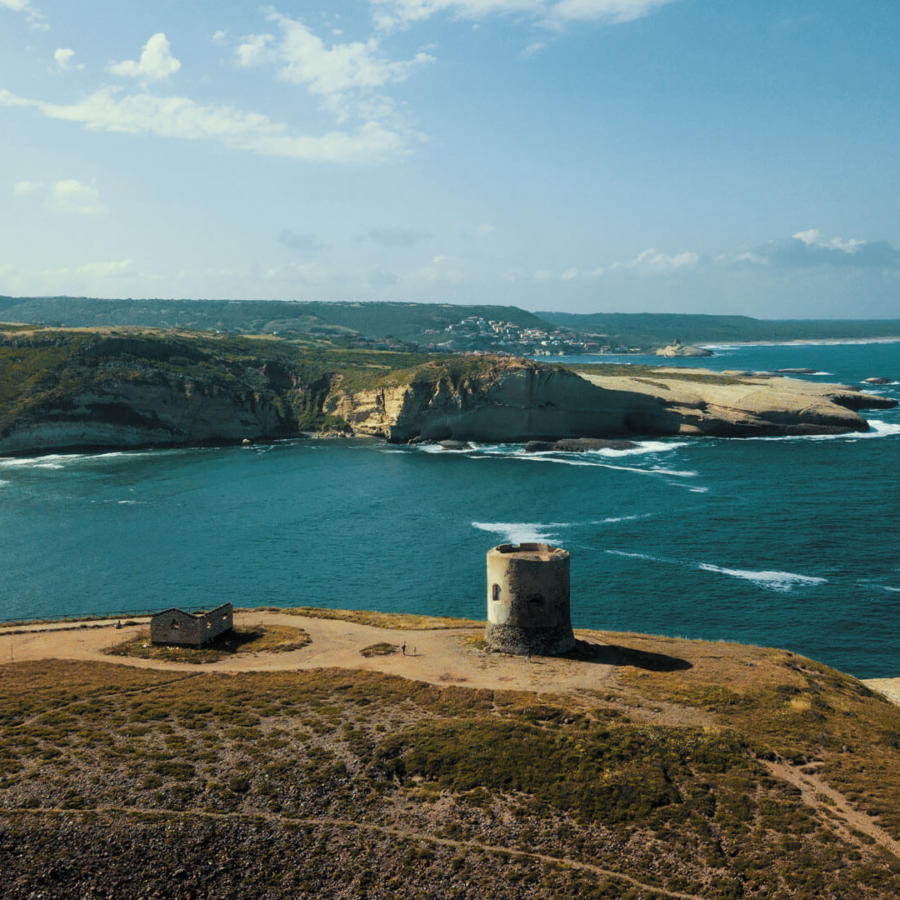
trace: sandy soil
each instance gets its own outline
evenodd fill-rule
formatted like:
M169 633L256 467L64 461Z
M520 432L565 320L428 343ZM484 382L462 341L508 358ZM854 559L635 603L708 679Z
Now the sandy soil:
M900 677L892 678L880 678L863 680L863 683L872 690L881 694L894 703L900 705Z
M448 629L385 629L334 619L319 619L269 612L235 613L236 626L267 624L304 628L313 642L300 650L274 653L241 653L231 658L201 665L105 655L104 649L130 639L147 626L148 618L135 619L139 624L115 629L115 622L101 620L83 624L38 624L0 632L0 660L78 659L165 670L241 672L297 670L330 667L372 670L438 684L463 684L473 688L543 690L568 693L584 689L597 689L614 676L615 666L561 659L512 657L482 653L466 644L466 638L481 636L482 626ZM389 656L361 657L360 650L378 642L407 646L407 656L398 652ZM590 640L600 642L600 636L590 632Z
M203 665L107 655L105 649L131 639L148 626L149 617L131 619L138 624L116 628L114 620L68 623L43 623L0 630L0 660L75 659L181 672L217 671L221 672L284 671L335 667L376 671L435 684L569 694L595 690L629 696L635 691L622 674L640 672L641 666L544 657L525 658L484 652L472 643L482 635L482 625L456 628L406 629L376 627L335 619L321 619L267 611L236 612L236 626L279 625L305 629L313 641L302 649L284 652L248 652ZM577 639L601 647L624 647L637 652L663 654L698 672L733 679L744 670L738 663L751 649L741 645L607 632L576 630ZM708 717L699 709L660 703L649 708L642 704L648 719L669 724L704 725ZM407 654L363 657L360 650L380 642L407 646ZM876 679L865 682L895 702L900 702L900 679ZM758 680L767 676L763 670L750 668L746 676Z

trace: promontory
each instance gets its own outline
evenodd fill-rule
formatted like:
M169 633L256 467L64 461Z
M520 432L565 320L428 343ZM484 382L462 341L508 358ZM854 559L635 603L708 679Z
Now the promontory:
M697 435L732 437L831 434L869 430L858 409L895 407L897 401L848 386L760 374L632 365L562 366L513 357L335 349L314 343L142 329L56 329L0 325L0 454L35 453L66 449L188 445L290 437L305 433L384 438L395 443L418 440L549 441L572 438L624 438L636 436Z

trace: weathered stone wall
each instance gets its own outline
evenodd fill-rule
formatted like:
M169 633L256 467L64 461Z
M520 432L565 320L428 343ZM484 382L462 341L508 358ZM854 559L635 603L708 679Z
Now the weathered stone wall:
M175 644L193 646L201 646L233 628L233 604L227 603L205 613L192 615L176 608L168 609L151 617L151 642L161 644Z
M517 654L558 655L574 649L575 643L570 616L569 553L562 549L539 543L503 544L491 549L487 555L487 624L485 636L487 648Z

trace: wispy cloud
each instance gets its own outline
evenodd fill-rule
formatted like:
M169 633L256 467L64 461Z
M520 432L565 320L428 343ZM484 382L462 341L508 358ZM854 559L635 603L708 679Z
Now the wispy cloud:
M72 178L54 181L48 184L38 181L20 181L13 186L13 195L20 198L31 197L39 198L47 209L58 213L92 216L105 212L106 208L101 201L99 191L94 187Z
M279 27L279 35L269 33L249 35L236 48L237 63L246 67L268 64L276 66L279 79L292 84L302 85L341 120L357 112L354 104L361 98L378 94L379 89L406 79L415 67L435 61L433 56L421 51L409 60L393 61L385 56L376 38L328 45L302 22L271 9L267 18Z
M160 32L151 36L145 44L140 57L138 61L128 60L112 64L107 68L112 74L122 77L132 78L143 81L160 81L168 78L180 69L181 62L172 55L169 41L164 33Z
M410 152L406 135L377 122L366 122L354 131L335 130L319 135L301 134L263 114L243 111L231 106L198 103L184 96L160 96L147 93L123 94L114 88L102 88L73 104L58 104L20 97L7 90L0 90L0 105L34 109L47 118L79 123L91 131L142 134L186 140L213 140L232 148L267 156L314 162L349 163L372 163Z
M827 237L820 230L815 228L797 232L789 238L774 240L752 249L719 256L716 261L727 265L766 266L777 268L806 268L820 266L847 268L867 268L900 269L900 249L885 240L869 241L857 238Z
M44 13L28 0L0 0L0 9L5 9L24 14L27 18L30 25L34 28L40 30L48 30L50 26L46 24Z
M631 271L639 273L667 273L695 268L699 264L701 259L700 254L693 251L686 251L674 254L665 254L653 248L647 248L632 259L624 262L616 262L608 266L595 268L590 274L597 276L612 272Z
M379 28L389 29L407 25L443 13L458 18L478 20L497 15L511 15L529 19L551 26L574 22L596 21L615 24L637 20L676 0L370 0L376 24Z
M73 62L75 51L70 48L59 48L54 51L53 57L57 67L61 71L71 71L75 70L80 71L85 69L85 64L77 64Z

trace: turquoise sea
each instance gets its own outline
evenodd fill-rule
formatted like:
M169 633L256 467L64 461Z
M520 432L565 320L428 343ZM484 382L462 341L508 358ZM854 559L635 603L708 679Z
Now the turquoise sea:
M872 432L844 437L734 440L668 439L643 441L637 451L526 455L519 445L484 445L462 453L358 441L295 440L262 446L46 456L0 460L0 620L233 602L238 605L314 605L484 617L484 552L499 541L539 539L558 543L572 551L572 606L575 625L785 646L862 677L900 676L900 411L869 411ZM867 376L889 376L896 382L874 390L900 399L900 343L717 348L715 357L698 363L718 369L813 368L812 380L857 383Z

